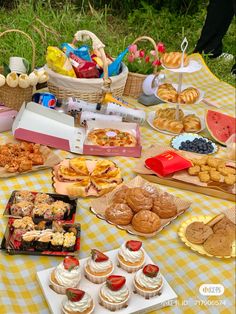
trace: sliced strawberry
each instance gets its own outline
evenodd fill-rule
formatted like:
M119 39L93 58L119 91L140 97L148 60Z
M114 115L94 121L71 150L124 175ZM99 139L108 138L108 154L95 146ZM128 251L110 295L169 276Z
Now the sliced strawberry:
M107 256L101 252L96 249L93 249L91 250L92 258L95 262L100 262L107 261L109 259L108 256Z
M81 300L83 297L85 293L83 290L72 288L67 288L66 290L66 294L69 300L73 302L77 302Z
M72 256L66 256L64 259L63 264L65 269L70 271L76 267L79 266L79 262L78 259Z
M126 281L126 278L122 276L114 275L112 275L107 278L106 283L110 290L115 291L117 291L121 289L124 285Z
M126 242L126 247L131 251L137 251L141 248L142 244L142 243L141 241L131 240Z
M159 271L159 267L156 265L151 264L147 264L143 269L143 273L147 276L152 278L157 276L157 275Z

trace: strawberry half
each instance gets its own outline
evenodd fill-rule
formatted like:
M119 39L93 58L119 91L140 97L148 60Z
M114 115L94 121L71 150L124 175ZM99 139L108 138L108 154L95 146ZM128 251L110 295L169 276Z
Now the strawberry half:
M126 281L125 277L116 275L112 275L107 278L106 283L109 289L113 291L117 291L121 289L124 285Z
M157 275L159 271L159 267L155 265L151 264L147 264L143 269L143 273L147 276L152 278L157 276Z
M107 261L109 259L108 256L107 256L101 252L96 249L93 249L91 250L92 258L95 262L100 262Z
M83 290L72 288L67 288L66 290L66 294L69 300L73 302L77 302L81 300L83 297L85 293Z
M72 256L66 256L64 259L63 264L65 269L70 271L76 267L79 266L79 262L78 259Z
M142 247L142 243L141 241L131 240L126 242L126 247L131 251L137 251Z

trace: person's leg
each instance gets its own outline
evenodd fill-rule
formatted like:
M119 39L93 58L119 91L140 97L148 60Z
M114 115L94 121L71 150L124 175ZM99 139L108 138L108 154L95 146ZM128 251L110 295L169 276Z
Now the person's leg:
M222 52L222 40L228 29L234 15L234 0L210 0L207 10L207 14L204 26L203 27L200 38L193 52L198 52L202 53L203 52L207 54L211 54L212 57L218 57Z

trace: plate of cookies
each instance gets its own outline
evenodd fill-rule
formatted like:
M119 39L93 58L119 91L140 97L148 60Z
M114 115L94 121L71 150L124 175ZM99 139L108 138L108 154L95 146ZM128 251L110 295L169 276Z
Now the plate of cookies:
M91 206L91 211L99 218L105 220L109 223L115 225L117 228L125 230L129 233L145 237L153 237L180 215L184 213L190 206L190 202L163 191L139 176L137 176L127 184L123 184L104 196L92 201Z
M182 224L178 232L181 239L190 249L199 253L199 254L206 255L210 257L225 258L232 258L236 256L235 251L235 233L236 229L235 222L235 208L232 208L227 211L214 217L210 216L203 216L192 217L183 223Z
M155 111L151 111L148 115L147 120L148 124L154 129L162 133L170 135L174 135L184 133L198 133L205 129L205 122L203 118L196 115L193 111L179 109L179 120L176 120L176 107L167 107L165 108L160 108Z

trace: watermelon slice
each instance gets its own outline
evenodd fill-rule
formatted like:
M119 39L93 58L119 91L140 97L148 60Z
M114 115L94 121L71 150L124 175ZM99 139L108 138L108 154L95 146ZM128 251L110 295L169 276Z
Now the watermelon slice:
M222 145L226 145L225 143L231 135L236 133L236 118L222 113L217 111L209 110L207 110L205 117L206 125L209 132L215 141L216 141L222 144Z

